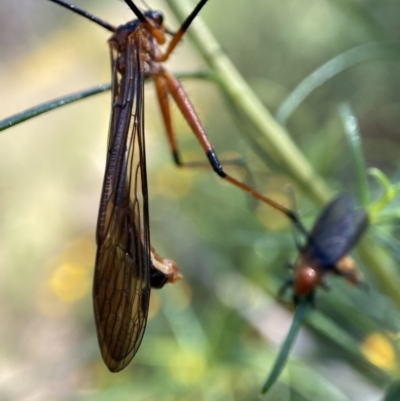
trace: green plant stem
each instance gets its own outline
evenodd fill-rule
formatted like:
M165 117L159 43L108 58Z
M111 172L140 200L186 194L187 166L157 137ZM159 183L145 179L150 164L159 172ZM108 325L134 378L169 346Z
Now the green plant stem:
M60 98L54 99L31 108L0 121L0 131L10 128L18 124L35 117L47 112L55 109L100 93L110 90L111 86L110 84L102 84L95 87L85 90Z
M53 110L84 99L110 90L112 85L109 83L101 84L94 87L57 98L35 106L15 114L0 121L0 131L5 130L35 117ZM212 72L206 71L200 71L198 72L185 72L173 74L179 79L200 79L217 81L217 77Z
M212 70L220 76L218 82L222 91L249 122L253 129L245 133L249 140L254 143L281 163L314 202L320 205L325 204L332 196L332 192L326 184L313 170L309 163L290 138L282 126L273 118L272 114L268 111L246 83L227 57L209 30L202 21L200 17L196 17L188 32L194 43ZM392 274L392 266L383 264L381 256L382 252L378 252L375 245L368 238L364 238L359 248L361 256L368 266L373 279L381 290L387 294L400 309L400 281L397 276ZM186 0L165 0L178 19L182 21L194 8L193 2Z
M303 321L309 308L309 304L308 300L303 299L299 304L294 315L290 329L283 344L270 373L262 388L261 393L264 394L268 392L268 391L278 378L285 366L291 349L303 323Z

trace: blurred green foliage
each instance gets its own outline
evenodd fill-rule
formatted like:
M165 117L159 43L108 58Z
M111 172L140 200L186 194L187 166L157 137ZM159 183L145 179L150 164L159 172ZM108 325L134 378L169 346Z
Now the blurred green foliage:
M114 376L105 369L97 350L90 298L90 284L94 259L94 231L104 163L110 98L105 94L38 117L1 134L0 167L0 317L0 364L2 376L1 399L80 400L246 400L259 399L259 391L276 357L276 346L283 341L292 317L275 300L277 289L291 273L283 267L296 256L289 223L275 212L255 202L206 171L181 171L173 168L151 86L146 94L146 117L152 244L161 255L175 259L186 281L153 293L152 308L144 341L130 367ZM376 400L398 375L399 339L399 199L394 196L399 180L399 106L398 19L400 7L396 2L346 1L227 2L210 0L201 14L229 60L249 84L235 99L229 91L236 84L218 70L215 81L183 81L221 160L240 156L251 171L250 177L242 169L228 168L233 175L243 178L274 199L292 206L284 186L292 184L305 223L309 228L326 200L334 193L345 191L371 200L372 225L355 258L365 276L369 291L350 287L333 277L331 292L317 291L315 310L308 315L309 330L300 333L286 369L265 400ZM80 90L109 80L106 32L44 0L32 3L4 1L0 4L2 118L63 94ZM131 18L123 2L81 0L78 5L117 25ZM206 63L186 38L168 65L171 71L207 71ZM322 181L302 179L297 157L284 146L271 148L270 138L283 129L271 117L277 114L300 155ZM203 155L177 112L176 127L186 160L200 160ZM254 92L269 111L250 117L248 99ZM149 4L166 12L167 24L174 30L178 25L164 2ZM254 120L271 122L264 132ZM377 168L376 179L367 174L366 168ZM356 122L357 132L348 129L349 118Z

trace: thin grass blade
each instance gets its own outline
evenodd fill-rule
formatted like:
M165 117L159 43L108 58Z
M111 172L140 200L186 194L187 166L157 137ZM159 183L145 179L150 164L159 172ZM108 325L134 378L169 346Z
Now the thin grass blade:
M261 390L262 394L264 394L268 391L278 378L283 369L284 368L290 351L301 327L307 311L309 307L309 301L306 299L302 299L298 305L290 329L286 338L279 353L271 372Z
M345 134L348 141L353 158L357 178L359 197L364 208L370 204L366 169L366 165L362 145L362 140L361 138L357 119L354 114L349 104L343 102L339 107L339 111L344 127Z
M106 91L110 90L111 86L110 84L102 84L97 86L65 96L55 99L49 101L33 107L28 109L24 111L11 116L1 121L0 122L0 132L42 114L58 108L86 98Z

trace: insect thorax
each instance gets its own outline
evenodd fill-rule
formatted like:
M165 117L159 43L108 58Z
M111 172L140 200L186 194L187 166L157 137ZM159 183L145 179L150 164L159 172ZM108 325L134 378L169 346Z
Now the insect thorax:
M118 27L116 32L109 40L109 44L113 53L116 58L118 72L122 74L125 72L128 59L128 54L133 54L135 52L139 53L140 61L142 64L142 70L145 77L146 78L158 73L162 68L160 63L156 61L160 53L159 46L155 37L145 28L141 22L137 20L133 20L124 25ZM154 27L154 29L159 29L158 27ZM132 50L131 53L127 50ZM163 34L162 29L160 30Z

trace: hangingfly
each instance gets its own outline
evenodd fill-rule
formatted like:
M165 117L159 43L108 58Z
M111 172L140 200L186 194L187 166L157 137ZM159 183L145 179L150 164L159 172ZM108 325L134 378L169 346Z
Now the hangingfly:
M158 11L141 12L131 0L124 1L138 18L117 28L91 14L63 0L50 0L92 21L113 33L109 41L112 71L112 110L108 143L106 166L96 233L97 249L93 290L94 313L101 354L108 368L114 372L122 370L131 360L139 348L146 325L151 287L160 288L167 282L173 282L181 278L174 263L157 255L150 244L144 125L144 79L153 78L173 161L181 167L198 165L202 163L184 163L178 151L170 113L169 96L173 99L205 153L209 163L216 174L248 194L287 215L300 230L304 231L295 214L279 204L229 175L224 171L197 115L180 82L163 67L162 63L167 60L189 26L208 0L200 0L176 33L172 34L164 27L162 14ZM164 52L160 48L166 41L166 35L172 35Z
M93 291L94 313L101 354L110 371L118 372L127 366L139 348L147 321L151 287L160 288L167 282L173 282L181 278L174 262L160 257L150 245L148 200L144 128L144 80L150 77L154 79L170 139L173 142L167 97L170 92L174 98L181 96L179 82L163 68L161 62L166 60L190 24L207 0L201 0L173 37L163 55L158 47L165 42L166 29L163 24L163 15L157 11L141 12L131 0L124 0L138 18L117 28L63 0L50 0L79 14L113 32L109 41L112 71L112 110L108 143L106 166L99 211L96 236L97 246Z
M362 209L356 208L353 198L347 194L341 194L330 202L324 209L307 238L306 245L299 249L299 255L294 267L294 277L286 282L281 290L281 295L290 285L293 289L293 300L296 305L302 297L307 297L313 302L314 291L317 286L328 287L324 280L326 275L330 273L342 276L353 285L362 283L362 276L354 262L347 254L352 249L368 227L368 214Z

